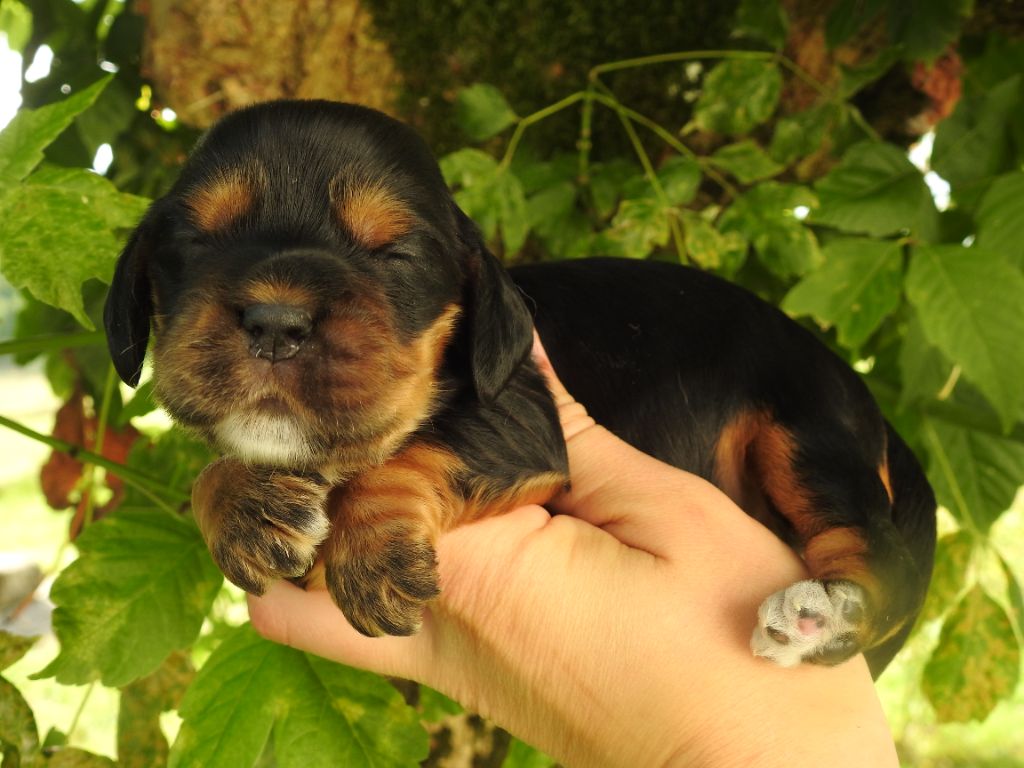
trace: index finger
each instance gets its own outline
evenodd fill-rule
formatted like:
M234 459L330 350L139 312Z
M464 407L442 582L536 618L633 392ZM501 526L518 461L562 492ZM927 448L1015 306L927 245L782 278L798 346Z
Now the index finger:
M306 590L285 581L277 581L261 596L247 595L249 614L254 628L266 639L345 664L387 675L412 678L416 660L421 654L426 633L402 637L366 637L351 626L325 589Z
M533 355L538 368L545 377L556 403L568 447L571 489L546 504L552 511L577 517L610 533L622 543L660 557L668 557L684 528L714 508L722 505L735 507L728 498L706 481L651 457L628 444L595 422L561 383L535 331Z

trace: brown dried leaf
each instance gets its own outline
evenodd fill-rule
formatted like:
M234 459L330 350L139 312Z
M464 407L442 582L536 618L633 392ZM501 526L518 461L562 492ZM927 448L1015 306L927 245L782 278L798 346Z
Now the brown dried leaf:
M41 470L40 483L48 505L54 509L66 509L76 502L71 495L81 482L84 463L68 453L55 450ZM79 384L57 412L52 436L74 446L92 449L95 445L99 421L95 415L87 415L83 392ZM114 462L124 463L134 442L140 434L132 425L128 424L118 430L108 425L105 431L101 455ZM124 494L123 480L111 473L107 473L105 483L114 495L106 504L93 508L93 519L100 519L118 506ZM81 529L89 503L87 488L77 501L77 509L71 524L71 538L76 537Z
M40 482L45 498L51 508L60 510L72 506L70 495L80 480L82 471L82 464L76 459L63 452L54 450L40 472ZM53 437L75 445L83 445L85 441L85 420L82 390L77 386L71 396L57 412L52 433Z

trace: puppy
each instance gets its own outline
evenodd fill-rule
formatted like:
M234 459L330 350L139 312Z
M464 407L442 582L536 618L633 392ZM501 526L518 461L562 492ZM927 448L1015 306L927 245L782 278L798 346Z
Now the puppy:
M529 355L534 324L566 385L598 421L645 452L712 481L801 554L812 577L768 598L760 610L751 647L780 664L838 663L863 650L877 675L906 638L928 585L935 537L935 499L913 455L885 421L859 378L805 330L749 293L707 273L664 263L596 259L505 269L487 249L476 227L455 204L429 151L412 129L363 107L319 101L281 101L254 106L225 117L200 140L171 192L151 206L118 261L104 314L110 352L121 378L137 385L151 331L155 395L175 420L213 443L225 456L205 469L194 485L192 509L215 561L233 583L258 595L276 578L323 582L351 624L364 635L408 635L418 629L424 604L439 593L434 544L443 530L520 505L546 502L569 483L565 447L553 401Z

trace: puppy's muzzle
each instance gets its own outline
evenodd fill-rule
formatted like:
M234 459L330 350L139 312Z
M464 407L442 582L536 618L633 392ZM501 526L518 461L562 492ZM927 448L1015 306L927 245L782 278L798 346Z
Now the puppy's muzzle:
M299 307L281 304L260 303L248 306L242 313L242 326L250 338L249 351L254 357L268 360L273 363L289 359L295 356L311 333L313 324L309 312Z

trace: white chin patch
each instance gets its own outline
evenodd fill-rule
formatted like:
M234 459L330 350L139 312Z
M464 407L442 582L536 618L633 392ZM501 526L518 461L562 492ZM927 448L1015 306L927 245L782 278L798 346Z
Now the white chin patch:
M233 414L224 418L214 429L217 443L227 452L235 455L245 462L283 466L300 466L311 461L313 454L302 430L290 418L269 414L253 414L243 415Z

